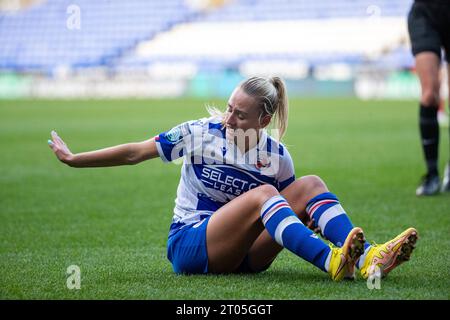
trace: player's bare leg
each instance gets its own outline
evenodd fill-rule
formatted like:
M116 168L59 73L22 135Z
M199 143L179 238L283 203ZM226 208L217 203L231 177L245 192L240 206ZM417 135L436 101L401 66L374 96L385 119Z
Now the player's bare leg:
M209 271L213 273L227 273L236 271L246 256L257 238L266 230L271 237L280 245L324 271L328 272L333 280L338 281L348 276L350 270L352 275L357 260L363 251L364 239L363 231L359 228L352 228L345 237L345 242L341 248L331 248L316 236L307 228L300 221L285 198L281 196L273 186L263 185L236 198L218 210L209 221L206 233L207 239L208 261ZM280 248L276 248L278 253Z
M207 228L208 267L211 272L216 273L232 272L240 265L253 243L265 228L260 218L260 211L264 203L269 199L279 194L277 190L271 185L263 185L245 193L226 204L214 213L209 222Z
M439 78L440 59L435 53L431 52L424 52L417 54L415 59L416 63L416 69L421 85L421 98L420 103L427 107L430 106L438 106L439 102L439 91L440 87Z
M309 220L305 210L308 201L317 195L329 191L325 183L317 176L310 175L298 179L291 184L282 191L281 194L288 202L293 210L304 224L308 224ZM253 270L258 271L274 260L278 254L283 248L275 242L266 230L263 231L252 245L249 251L249 264Z
M419 196L423 196L436 194L439 190L439 184L440 184L437 165L438 161L439 129L439 125L437 119L437 112L439 104L439 91L440 87L439 78L440 58L433 52L423 52L416 55L416 68L420 81L422 90L420 104L420 128L422 143L427 169L427 173L424 177L421 185L417 188L416 193Z

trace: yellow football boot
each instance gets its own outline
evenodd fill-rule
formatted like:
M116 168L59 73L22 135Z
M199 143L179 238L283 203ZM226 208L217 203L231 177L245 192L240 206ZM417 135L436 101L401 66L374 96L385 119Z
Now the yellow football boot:
M354 227L350 232L341 248L332 248L331 256L329 266L329 271L331 278L335 281L339 281L345 278L348 279L354 279L355 268L355 264L364 251L364 246L365 240L363 230L358 227Z
M378 267L382 277L385 277L388 273L401 264L409 259L418 239L418 233L416 229L412 228L409 228L395 238L381 245L373 245L368 251L360 271L363 278L367 279L372 274L376 272Z

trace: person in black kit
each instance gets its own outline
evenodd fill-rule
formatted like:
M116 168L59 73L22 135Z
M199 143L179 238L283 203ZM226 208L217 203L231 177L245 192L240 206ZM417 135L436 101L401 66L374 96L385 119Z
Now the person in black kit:
M422 90L420 103L419 124L423 150L427 168L427 172L416 191L416 195L421 196L433 195L439 193L440 183L438 165L439 127L437 116L439 101L439 92L440 86L439 73L441 61L441 50L445 50L445 59L447 63L448 75L450 79L450 0L415 0L408 16L408 27L412 48L412 52L415 57L416 70L420 80ZM446 167L442 184L441 192L450 192L450 161Z

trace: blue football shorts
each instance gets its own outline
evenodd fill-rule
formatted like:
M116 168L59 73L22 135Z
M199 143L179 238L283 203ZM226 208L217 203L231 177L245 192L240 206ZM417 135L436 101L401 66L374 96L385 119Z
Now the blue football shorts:
M208 273L208 259L206 243L206 230L211 215L197 223L184 227L168 239L167 256L173 267L174 272L178 274L203 274Z
M197 223L184 227L168 239L167 250L167 257L172 264L174 272L178 274L208 274L208 260L206 236L206 231L211 215ZM248 255L244 257L242 262L233 273L258 273L267 270L270 266L272 262L269 263L259 270L253 270L249 264Z

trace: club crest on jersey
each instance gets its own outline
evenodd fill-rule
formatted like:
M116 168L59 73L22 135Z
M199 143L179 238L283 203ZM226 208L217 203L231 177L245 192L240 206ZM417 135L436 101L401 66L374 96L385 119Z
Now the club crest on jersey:
M256 169L261 170L261 169L270 167L270 162L268 158L264 157L258 157L258 158L255 165Z
M166 136L167 140L173 143L179 141L181 138L181 131L180 127L175 127L171 129L171 130L166 133Z

